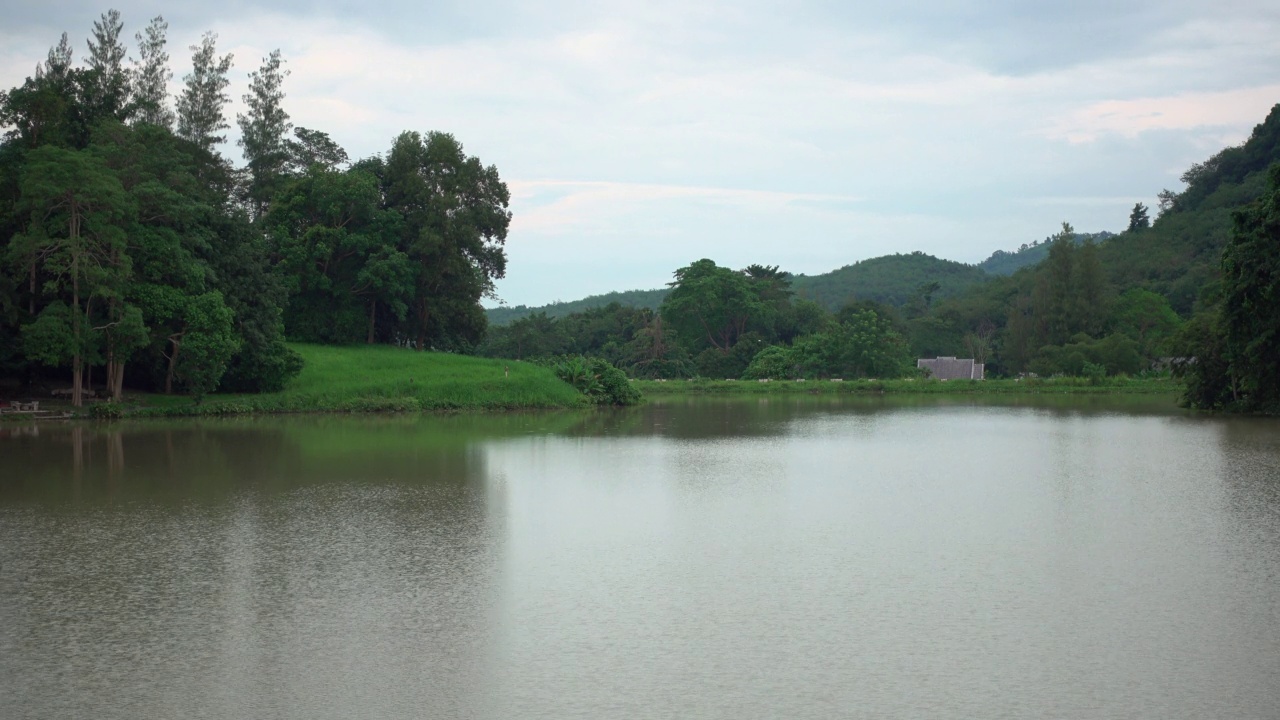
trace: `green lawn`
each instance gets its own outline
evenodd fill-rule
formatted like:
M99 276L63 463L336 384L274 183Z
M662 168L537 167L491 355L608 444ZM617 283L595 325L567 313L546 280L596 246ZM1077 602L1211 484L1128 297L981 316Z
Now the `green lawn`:
M290 346L304 357L304 370L279 393L223 395L215 393L197 405L190 397L147 395L129 415L239 414L261 412L487 410L578 407L586 404L582 394L556 377L550 369L522 362L497 360L384 346L358 346L342 347L295 344Z

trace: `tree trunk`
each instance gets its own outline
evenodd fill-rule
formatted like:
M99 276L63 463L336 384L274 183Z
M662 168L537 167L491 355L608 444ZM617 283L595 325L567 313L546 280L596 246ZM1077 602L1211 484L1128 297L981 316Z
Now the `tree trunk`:
M169 357L169 361L165 381L165 394L170 395L173 391L173 381L175 373L176 363L180 349L181 343L181 332L180 334L168 337L173 347L172 353Z
M78 258L73 258L72 268L73 288L73 305L72 309L73 333L76 348L73 355L73 368L72 399L73 407L83 407L82 387L82 369L81 341L77 262Z
M122 394L124 362L117 362L113 369L113 374L111 380L111 388L112 400L117 403L122 402Z
M83 371L83 365L81 355L77 352L73 355L72 402L74 407L82 407L83 403L82 391Z
M419 352L425 350L427 319L427 302L423 298L421 305L421 311L419 319L418 336L417 344Z
M367 344L373 344L375 340L376 309L377 301L375 299L370 301L370 310L368 331L367 340Z

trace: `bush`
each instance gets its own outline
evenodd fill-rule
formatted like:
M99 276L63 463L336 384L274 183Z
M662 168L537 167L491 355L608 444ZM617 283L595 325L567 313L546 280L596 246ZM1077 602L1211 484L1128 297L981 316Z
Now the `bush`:
M1089 362L1083 362L1082 374L1088 381L1090 385L1101 385L1106 376L1106 367L1100 364Z
M89 414L91 418L96 419L110 420L119 419L124 416L124 409L122 405L113 401L108 402L93 404L89 409Z
M797 376L797 367L792 355L791 349L783 346L773 345L766 348L757 353L743 375L743 379L791 379Z
M550 366L559 378L574 387L596 404L629 405L638 403L641 398L640 392L633 387L625 374L606 360L579 356L565 356L550 362Z

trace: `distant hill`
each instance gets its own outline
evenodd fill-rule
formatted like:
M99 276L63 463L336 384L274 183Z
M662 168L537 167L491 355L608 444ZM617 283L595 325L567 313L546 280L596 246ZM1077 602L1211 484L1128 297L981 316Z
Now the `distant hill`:
M1046 237L1044 241L1036 241L1030 244L1024 244L1019 249L1012 251L997 250L987 259L977 265L977 267L992 275L1003 276L1011 275L1019 269L1036 265L1047 257L1051 237ZM1094 242L1100 244L1116 236L1113 232L1102 231L1097 233L1077 233L1073 240L1078 244L1083 242L1085 238L1092 238Z
M869 259L820 275L797 275L793 277L792 288L798 297L813 300L832 312L852 300L869 300L897 306L905 304L921 286L936 281L940 288L932 296L937 299L955 296L968 288L989 278L988 274L976 267L915 252ZM502 326L536 313L544 313L551 318L558 318L616 302L624 306L657 309L668 292L666 288L649 290L636 290L595 295L575 301L554 303L538 307L519 306L494 308L486 311L489 323L494 326Z
M538 313L544 313L551 318L559 318L594 308L603 307L615 302L625 307L647 308L656 310L669 290L667 288L648 290L617 291L599 295L589 296L579 300L567 302L558 302L543 306L533 307L522 305L487 309L486 313L490 326L504 326L524 317Z
M897 254L868 259L825 274L812 276L796 275L791 285L798 297L809 299L833 312L852 300L869 300L890 305L899 306L906 304L921 286L934 282L940 286L932 296L936 299L956 296L971 287L987 280L990 276L980 268L962 263L937 258L918 251L908 254Z

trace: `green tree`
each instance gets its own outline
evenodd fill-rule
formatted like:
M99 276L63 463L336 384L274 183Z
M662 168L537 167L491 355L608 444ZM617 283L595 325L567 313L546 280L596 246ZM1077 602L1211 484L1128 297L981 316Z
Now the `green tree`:
M75 151L47 146L30 151L21 185L23 207L30 218L26 232L10 244L10 260L37 270L47 279L42 290L69 305L70 317L68 332L71 338L72 399L74 406L81 406L84 362L92 344L94 301L119 297L122 283L130 270L130 262L124 251L125 238L121 227L130 208L119 182L100 159L87 151Z
M233 56L228 54L220 58L216 56L217 33L207 32L203 35L200 46L189 46L192 53L192 72L184 77L184 88L177 100L177 135L211 152L215 145L227 139L219 132L229 128L224 116L224 107L230 99L226 92L229 82L227 75L232 65Z
M409 341L419 349L467 347L481 340L487 323L479 299L493 296L494 282L505 274L506 260L504 245L511 216L507 208L511 196L495 167L483 165L478 158L466 156L460 143L450 134L432 132L423 136L413 131L399 135L383 163L371 160L357 166L381 177L385 207L401 216L399 251L407 255L413 268L414 290L406 320L397 324L399 341Z
M1061 232L1052 238L1044 272L1040 276L1032 296L1037 344L1059 344L1066 341L1074 332L1073 328L1077 310L1074 295L1076 248L1074 244L1074 230L1069 223L1063 222Z
M344 173L315 164L278 196L266 220L279 268L292 284L292 299L285 323L293 337L311 342L345 343L377 340L379 307L386 321L403 321L414 295L414 269L408 255L396 248L400 227L398 214L380 209L380 194L377 178L358 168Z
M326 170L338 170L349 163L349 159L345 150L331 139L329 135L320 131L299 127L294 129L295 139L284 141L287 158L287 171L294 175L302 175L315 164Z
M1108 312L1107 284L1099 257L1097 245L1091 236L1086 236L1076 251L1074 274L1072 292L1072 314L1070 331L1075 332L1084 332L1095 337L1101 335Z
M120 37L123 25L119 11L112 9L103 14L93 25L92 36L87 42L89 51L88 66L94 72L87 99L97 110L97 114L117 117L123 120L128 110L131 83L128 70L124 66L126 52Z
M239 347L239 341L233 329L233 313L225 304L220 292L212 291L187 300L183 309L183 329L174 343L170 357L170 376L180 380L187 391L196 397L197 401L216 389L226 370L229 362ZM171 380L168 380L167 392L171 390Z
M1238 403L1245 409L1272 413L1280 412L1280 163L1270 170L1268 191L1257 202L1233 215L1233 232L1222 256L1223 284L1223 324L1227 357L1230 363Z
M250 92L242 97L249 113L236 115L242 134L237 143L243 148L250 176L248 195L256 215L261 216L265 211L272 197L278 192L288 159L287 137L292 126L282 106L284 95L282 85L289 72L282 69L281 52L277 49L270 53L259 70L251 74Z
M841 322L832 324L822 332L797 339L793 346L792 359L800 376L810 378L838 377L843 378L897 378L907 374L913 364L907 342L893 329L891 321L870 310L859 310L850 314Z
M135 62L132 72L133 98L136 108L135 121L172 129L175 115L168 105L168 82L173 77L169 65L169 55L165 49L168 25L159 14L151 20L145 31L135 34L140 56Z
M1141 288L1131 288L1122 294L1117 300L1111 316L1111 323L1116 330L1137 340L1145 354L1149 356L1163 352L1164 343L1176 333L1182 322L1164 296Z
M1150 227L1149 209L1143 203L1136 203L1130 214L1127 232L1138 232Z
M687 349L698 350L709 347L727 356L745 331L752 317L760 317L767 309L746 275L716 265L712 260L702 259L676 271L671 291L663 301L660 312L663 318L681 339Z
M57 45L51 48L43 66L37 66L36 79L45 78L56 81L66 77L72 70L73 51L67 33L63 32Z

